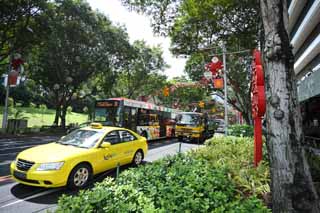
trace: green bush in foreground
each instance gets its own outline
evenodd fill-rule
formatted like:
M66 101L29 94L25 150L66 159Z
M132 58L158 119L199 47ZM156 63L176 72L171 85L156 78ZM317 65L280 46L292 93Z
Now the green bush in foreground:
M241 125L235 124L237 125L232 125L228 127L228 135L232 136L241 137L253 137L254 133L254 131L253 126L247 125Z
M225 169L215 168L206 161L194 158L190 155L180 155L155 162L152 164L133 169L130 169L122 173L117 180L107 179L103 182L96 185L93 189L81 192L76 196L62 196L59 201L57 212L238 212L268 212L260 200L254 197L246 198L241 197L237 192L236 188Z
M270 192L269 182L270 182L269 166L267 162L263 160L256 169L253 166L253 138L237 137L228 136L230 137L216 137L206 141L206 147L202 149L199 149L193 152L193 156L199 159L203 159L209 162L210 165L214 168L223 168L227 170L229 175L232 179L240 193L244 195L253 195L257 196L261 198L266 194Z

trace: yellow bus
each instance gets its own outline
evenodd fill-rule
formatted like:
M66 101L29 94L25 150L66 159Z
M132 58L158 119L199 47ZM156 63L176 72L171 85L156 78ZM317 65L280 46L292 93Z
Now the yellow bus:
M151 140L169 137L174 137L175 132L174 129L174 124L167 121L174 120L174 119L179 111L178 110L145 102L124 98L112 98L108 99L102 100L97 100L95 104L95 108L94 121L102 123L109 126L117 126L127 128L132 130L145 137L149 140Z

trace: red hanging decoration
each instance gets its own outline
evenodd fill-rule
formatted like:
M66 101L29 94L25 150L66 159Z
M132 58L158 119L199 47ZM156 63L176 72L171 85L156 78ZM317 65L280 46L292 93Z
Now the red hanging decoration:
M253 63L252 92L252 113L254 121L254 165L257 166L262 159L262 117L264 116L266 109L266 104L264 88L264 75L261 60L261 56L260 51L256 50L254 50L253 55L254 59Z

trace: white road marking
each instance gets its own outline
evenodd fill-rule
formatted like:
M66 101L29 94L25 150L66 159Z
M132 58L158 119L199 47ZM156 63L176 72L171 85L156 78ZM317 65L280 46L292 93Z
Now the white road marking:
M62 189L59 188L57 189L53 189L39 193L40 194L35 194L31 196L27 197L23 199L20 199L16 201L12 202L2 206L0 206L0 209L3 208L13 205L18 203L23 202L27 200L35 198L46 195L53 193Z

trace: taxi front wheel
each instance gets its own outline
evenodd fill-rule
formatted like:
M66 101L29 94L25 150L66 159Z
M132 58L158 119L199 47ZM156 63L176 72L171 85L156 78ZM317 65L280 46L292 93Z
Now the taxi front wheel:
M143 152L140 150L138 150L135 154L133 160L132 159L132 164L135 166L137 166L141 164L143 159Z
M84 163L77 165L71 172L69 176L68 183L68 187L72 189L79 189L83 188L87 186L92 177L92 170L90 166Z

